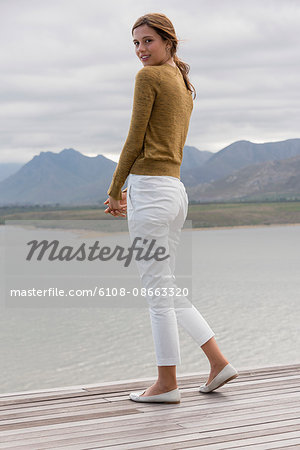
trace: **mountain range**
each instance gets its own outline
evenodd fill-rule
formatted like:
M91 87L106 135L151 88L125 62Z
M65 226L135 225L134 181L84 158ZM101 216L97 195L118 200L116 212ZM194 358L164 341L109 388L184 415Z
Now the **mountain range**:
M215 153L199 150L195 147L185 146L181 168L181 180L185 184L190 202L277 200L281 199L288 200L300 199L300 139L289 139L284 141L257 144L245 140L237 141ZM101 155L89 157L69 147L58 153L47 151L35 156L26 164L14 163L0 164L0 206L25 205L67 205L71 206L102 205L107 198L107 190L117 163Z
M211 183L203 183L191 188L189 193L189 197L199 199L203 202L230 201L261 201L296 200L300 200L300 156L290 158L281 160L273 160L258 164L250 165L233 173L226 177Z

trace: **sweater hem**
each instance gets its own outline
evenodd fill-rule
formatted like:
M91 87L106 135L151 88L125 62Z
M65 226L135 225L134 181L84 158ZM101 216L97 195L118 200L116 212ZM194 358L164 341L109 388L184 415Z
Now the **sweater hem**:
M175 177L180 179L180 165L175 164L171 161L167 161L167 166L166 161L158 160L151 160L151 165L144 167L139 167L137 164L131 168L130 173L138 175L170 176Z

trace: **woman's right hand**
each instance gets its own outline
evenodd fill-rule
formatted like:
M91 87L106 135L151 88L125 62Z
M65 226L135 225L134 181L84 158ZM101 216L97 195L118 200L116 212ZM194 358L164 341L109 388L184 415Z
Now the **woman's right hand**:
M127 209L127 192L122 192L122 198L120 201L120 206L123 208L122 211L118 210L111 210L109 206L104 212L107 214L109 213L114 216L119 216L126 217ZM109 204L109 198L104 202L105 205ZM125 215L124 213L125 210Z

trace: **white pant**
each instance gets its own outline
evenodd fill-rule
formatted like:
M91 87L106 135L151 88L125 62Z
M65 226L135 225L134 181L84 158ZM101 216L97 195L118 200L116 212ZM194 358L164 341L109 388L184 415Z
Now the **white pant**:
M188 207L188 198L184 185L178 178L169 176L154 176L129 174L127 194L127 212L128 226L131 242L137 237L148 239L148 246L153 238L156 242L155 248L162 245L166 250L165 255L171 256L163 261L158 261L152 258L148 261L135 259L141 280L142 288L161 288L156 291L161 293L163 288L176 287L176 280L174 274L176 249L180 241L180 234L187 215ZM146 297L149 307L153 337L156 355L157 365L162 366L177 365L181 364L180 349L177 321L200 346L216 335L203 317L190 301L185 297L181 297L179 301L182 306L182 298L187 306L179 307L176 303L176 296L151 295ZM142 246L146 252L147 246Z

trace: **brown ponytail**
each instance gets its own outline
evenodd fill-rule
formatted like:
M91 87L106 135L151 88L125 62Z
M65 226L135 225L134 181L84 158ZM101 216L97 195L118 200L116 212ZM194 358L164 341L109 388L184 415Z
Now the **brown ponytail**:
M196 97L196 92L195 87L191 84L189 80L188 75L190 68L189 64L186 63L179 59L176 53L179 40L176 35L175 30L172 23L169 18L165 15L160 13L151 13L144 15L137 19L132 28L132 35L134 30L134 29L141 25L146 24L151 27L161 36L163 40L169 40L171 44L170 54L173 59L175 63L180 70L187 88L191 93L195 93L193 99L197 98Z

